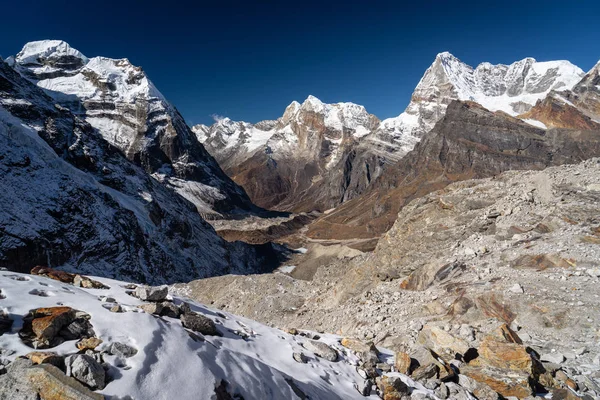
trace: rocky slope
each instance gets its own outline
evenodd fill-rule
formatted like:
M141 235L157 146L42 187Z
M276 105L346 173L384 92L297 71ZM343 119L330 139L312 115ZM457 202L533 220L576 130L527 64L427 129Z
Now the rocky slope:
M255 203L266 208L299 212L324 211L362 193L372 180L381 174L386 164L395 162L414 146L416 138L391 131L383 126L377 118L366 111L364 107L351 103L325 104L313 96L309 96L302 104L294 102L287 107L282 117L276 121L264 121L254 125L243 122L235 122L226 118L218 121L212 126L197 125L193 129L198 138L214 156L230 177L244 188Z
M307 233L312 238L332 238L341 239L378 237L391 227L399 210L411 200L443 187L452 182L468 179L493 176L506 170L519 169L539 169L552 165L575 162L600 155L600 135L598 130L544 129L535 127L501 112L492 113L476 103L453 101L448 107L445 115L430 132L426 134L413 150L392 168L388 168L370 187L362 196L346 203L312 223Z
M64 107L59 105L41 89L23 78L0 59L0 170L2 177L0 184L0 266L26 272L38 264L63 267L68 270L131 279L140 282L174 282L227 273L245 273L269 270L277 260L271 245L253 247L238 243L228 243L218 237L214 231L200 216L191 203L147 174L143 169L127 159L121 151L106 141L96 129Z
M302 327L371 340L380 345L397 350L396 364L418 375L424 372L411 366L413 362L437 364L432 375L443 381L458 381L478 391L477 398L498 399L498 394L483 391L486 385L506 397L528 398L535 393L553 392L553 398L592 399L600 396L600 359L597 324L600 319L600 305L596 288L600 281L600 250L598 208L600 197L600 159L592 159L578 164L552 167L539 171L509 171L492 178L454 183L411 202L401 210L393 227L381 240L374 253L321 266L311 282L299 281L281 273L255 277L218 277L178 286L178 290L195 298L244 315L284 327ZM408 357L408 363L398 364L399 356ZM459 375L448 375L447 363ZM431 362L429 350L440 357ZM228 293L243 293L233 298Z
M119 281L100 279L106 289L79 288L46 277L4 272L0 274L1 305L10 310L10 315L0 311L0 398L15 400L35 399L54 400L149 399L214 400L242 399L253 400L310 399L362 399L371 392L372 386L358 371L357 366L363 357L358 349L342 346L339 337L332 335L317 335L311 332L295 335L176 296L167 295L167 287L139 287ZM390 350L374 348L366 353L379 363L381 368L380 389L373 389L371 398L377 398L376 391L391 394L393 381L405 395L423 399L435 399L434 392L404 375L391 373L394 357ZM33 349L31 340L39 346Z
M226 176L215 161L198 142L178 111L169 103L148 78L142 69L133 65L126 59L112 59L104 57L88 58L62 41L48 40L26 44L20 53L8 61L22 76L38 85L51 97L76 115L86 120L110 144L124 153L127 158L193 203L202 215L214 217L223 214L237 214L257 210L250 201L244 191Z

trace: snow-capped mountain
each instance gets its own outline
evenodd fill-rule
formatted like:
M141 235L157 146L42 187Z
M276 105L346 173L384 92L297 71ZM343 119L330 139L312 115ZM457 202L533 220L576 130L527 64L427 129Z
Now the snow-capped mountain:
M175 282L228 273L246 273L264 271L277 260L271 245L255 247L239 243L229 243L220 238L195 210L192 204L148 175L142 168L126 158L121 151L106 141L98 131L47 95L44 91L24 78L0 58L0 203L0 266L27 273L35 264L58 266L71 271L146 282ZM60 62L72 62L69 55Z
M245 188L254 202L262 207L298 211L326 210L361 193L368 184L380 174L386 164L394 163L413 147L417 139L389 129L381 124L378 118L371 114L362 106L350 102L327 104L310 95L303 103L294 101L285 110L281 118L275 121L264 121L254 124L232 121L227 118L221 119L211 126L197 125L192 128L197 137L231 177Z
M25 44L24 49L8 62L23 76L44 89L47 94L77 115L82 117L101 134L103 138L163 183L171 187L194 204L201 214L235 213L253 210L253 206L244 191L226 176L215 161L198 142L179 113L164 97L152 83L141 68L133 65L126 59L114 59L103 57L89 58L63 41L46 40Z
M568 61L537 62L531 57L509 65L482 63L474 69L447 52L439 53L418 84L405 111L397 117L380 120L367 112L363 106L350 103L325 104L311 95L302 103L292 102L278 121L265 121L254 125L244 122L234 122L227 118L221 119L211 126L197 125L193 129L198 139L219 162L225 171L248 192L251 197L259 206L298 211L325 210L357 196L388 166L398 161L444 116L447 105L453 100L466 100L475 102L492 111L502 111L514 117L527 111L552 91L570 89L586 74ZM312 193L317 190L330 192L325 195ZM536 121L527 119L529 123L544 126Z
M444 116L447 105L453 100L474 101L491 111L502 111L510 115L515 116L526 112L534 106L538 100L544 99L550 91L570 89L581 80L585 73L578 67L567 61L558 61L538 62L532 58L527 58L508 65L501 64L495 65L485 62L474 68L464 63L448 52L437 54L433 63L426 71L412 95L410 104L400 116L382 121L384 125L407 134L419 137L430 130Z

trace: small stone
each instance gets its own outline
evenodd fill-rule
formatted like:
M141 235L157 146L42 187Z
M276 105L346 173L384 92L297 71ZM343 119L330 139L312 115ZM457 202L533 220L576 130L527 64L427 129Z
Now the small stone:
M355 383L354 386L355 388L361 395L366 397L371 395L372 385L371 381L367 380L365 380L358 383Z
M443 399L447 399L450 393L448 387L442 382L439 387L435 390L435 395L440 398Z
M93 389L103 389L106 384L106 376L103 368L93 357L83 354L75 354L77 355L72 355L65 358L65 364L67 368L67 376L71 376Z
M542 361L546 361L551 363L560 364L565 361L565 358L563 354L556 352L554 353L548 353L541 355L540 360Z
M390 372L392 368L391 369L391 365L386 363L377 363L375 367L385 373L388 372Z
M573 352L576 354L574 355L580 356L586 353L587 351L588 350L584 347L580 347L582 348L573 349Z
M100 345L103 341L100 339L96 337L92 337L90 338L86 338L76 343L76 347L80 350L93 350Z
M513 293L520 294L524 293L524 289L523 288L520 284L516 283L514 285L510 287L509 291Z
M128 358L134 356L138 351L133 347L123 343L117 342L112 342L107 351L109 354L117 356L121 358Z
M153 287L149 286L140 286L136 287L134 294L136 298L137 296L140 300L147 301L160 302L166 300L168 293L168 288L167 284L162 286L157 286Z
M470 326L466 324L462 324L460 327L459 331L459 335L466 339L470 341L474 341L475 339L475 334L474 329Z
M120 313L125 312L120 304L117 304L115 305L108 310L114 313Z
M293 358L296 362L301 363L307 363L307 359L305 355L303 353L299 352L294 352L293 354Z

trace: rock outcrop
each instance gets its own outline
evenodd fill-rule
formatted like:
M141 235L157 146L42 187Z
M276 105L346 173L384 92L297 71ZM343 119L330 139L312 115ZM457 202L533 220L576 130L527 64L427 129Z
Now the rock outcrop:
M392 168L388 169L362 196L346 203L318 219L310 225L307 236L317 239L344 239L377 237L390 229L399 210L410 201L433 191L441 189L452 182L492 176L508 170L531 169L540 169L553 165L578 162L588 158L600 155L600 135L598 130L544 129L538 128L500 112L492 113L476 103L454 101L449 105L445 116L430 132L426 134L413 150Z

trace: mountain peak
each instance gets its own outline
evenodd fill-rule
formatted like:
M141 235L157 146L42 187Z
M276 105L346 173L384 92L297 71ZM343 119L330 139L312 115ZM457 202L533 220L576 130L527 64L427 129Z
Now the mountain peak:
M61 40L44 40L40 41L35 41L27 43L20 52L16 55L16 61L21 64L25 65L30 64L42 64L42 61L48 60L53 61L57 61L64 57L73 57L81 60L83 65L88 62L88 58L79 51L73 48L67 43Z
M458 58L454 56L454 55L447 51L445 51L437 54L435 59L438 60L458 60Z

